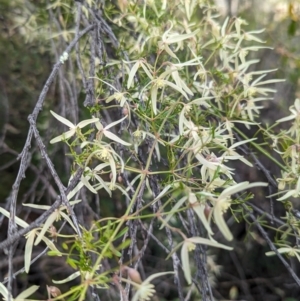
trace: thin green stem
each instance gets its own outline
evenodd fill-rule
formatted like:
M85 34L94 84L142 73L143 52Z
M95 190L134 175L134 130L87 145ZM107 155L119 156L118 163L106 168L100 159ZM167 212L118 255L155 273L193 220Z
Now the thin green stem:
M108 249L111 245L117 235L124 223L128 220L128 216L137 199L140 192L141 187L147 176L153 153L155 146L156 142L157 144L159 142L155 141L154 142L149 153L144 172L141 177L141 179L137 188L124 215L120 220L115 230L112 234L110 238L102 250L101 254L100 255L97 259L90 274L90 279L93 279L95 273L104 257L104 255ZM85 299L87 288L88 290L89 285L88 284L84 285L84 286L80 296L79 301L83 301Z
M267 157L272 161L278 165L279 167L285 171L287 171L287 170L286 166L283 165L278 161L268 152L256 143L252 141L249 141L250 144ZM242 132L238 129L239 128L234 127L235 131L246 140L250 139Z

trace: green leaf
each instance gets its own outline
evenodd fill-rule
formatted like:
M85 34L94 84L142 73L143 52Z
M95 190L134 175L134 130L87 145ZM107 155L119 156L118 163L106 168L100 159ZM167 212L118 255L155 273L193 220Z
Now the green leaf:
M289 36L295 36L295 34L297 30L298 25L296 21L292 20L291 20L287 31Z
M47 255L50 256L62 256L62 253L58 251L51 250L47 252Z
M77 265L78 261L68 258L67 258L66 262L70 265L70 267L74 268L72 269L77 269Z
M116 249L118 250L122 250L126 248L130 245L131 241L131 239L127 239L121 243Z
M64 250L68 250L69 248L67 243L63 242L62 245L62 247Z
M123 229L116 235L115 240L121 237L126 233L127 233L128 229L127 225L124 229Z

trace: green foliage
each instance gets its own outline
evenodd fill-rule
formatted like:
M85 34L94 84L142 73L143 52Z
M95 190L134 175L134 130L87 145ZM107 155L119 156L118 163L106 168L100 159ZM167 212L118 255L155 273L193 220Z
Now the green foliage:
M224 239L228 244L236 238L225 220L229 213L237 222L248 219L249 209L246 204L255 194L241 192L256 187L264 187L271 183L242 181L233 166L235 161L250 169L254 164L242 155L243 148L250 145L266 156L271 157L268 150L254 138L248 138L244 132L251 129L257 130L280 156L280 161L272 159L281 168L282 178L277 179L280 192L275 194L278 201L288 202L290 198L300 196L299 146L300 142L300 99L296 100L290 110L292 115L279 119L274 126L267 128L261 125L260 114L264 106L274 92L273 85L283 80L269 78L274 70L253 71L258 60L250 58L250 53L263 49L263 42L258 36L263 30L247 31L246 22L240 18L226 18L221 22L214 6L207 1L120 1L115 2L76 4L77 9L81 10L83 23L94 19L95 10L101 11L110 25L101 43L103 54L94 54L89 58L86 49L75 55L85 73L97 61L94 74L89 73L88 79L93 86L96 102L88 108L92 117L75 123L51 110L56 120L67 126L68 130L49 140L51 144L62 143L67 147L67 154L72 160L72 168L66 171L71 181L79 170L83 170L79 183L66 195L65 203L52 213L41 228L35 229L26 236L29 246L25 255L25 268L28 273L33 246L44 240L51 250L48 255L66 256L66 262L75 272L63 280L54 280L58 285L80 277L80 283L68 291L56 296L48 292L53 298L71 300L85 300L89 289L108 289L110 283L116 284L121 294L125 294L123 283L131 284L136 290L132 300L148 300L155 292L154 285L149 283L156 277L174 274L166 271L154 274L142 282L137 270L126 266L135 263L131 255L126 265L124 252L134 249L138 224L143 226L148 236L152 235L152 222L159 222L161 230L175 238L168 246L169 256L175 265L174 257L179 248L183 272L187 285L200 281L198 274L193 270L190 255L198 250L200 245L232 250L234 246L223 244ZM122 215L104 217L92 223L90 228L78 227L69 208L79 201L70 201L86 190L89 196L102 194L111 201L118 193L127 205L122 207ZM59 14L60 32L51 31L51 39L69 42L74 33L75 5L73 1L58 1L47 7L55 14ZM300 261L299 248L290 246L289 237L297 235L292 230L300 228L289 207L284 225L276 230L275 243L279 246L278 253L296 257ZM45 236L51 226L63 217L76 233L68 237L57 233L62 251L58 251ZM72 53L62 52L58 59L64 66L75 59ZM276 125L289 121L293 122L290 129L275 131ZM33 208L49 210L50 206L25 204ZM173 271L178 283L179 277L178 267ZM86 82L82 71L75 75ZM7 298L8 292L1 287L1 293ZM265 254L270 257L277 252L271 251ZM289 33L294 34L296 29L289 27ZM22 227L26 227L21 219L17 221ZM105 268L108 261L113 268ZM7 211L1 210L4 215L9 216ZM195 229L196 225L201 225L201 230ZM32 19L38 23L36 14ZM267 227L262 219L261 224Z

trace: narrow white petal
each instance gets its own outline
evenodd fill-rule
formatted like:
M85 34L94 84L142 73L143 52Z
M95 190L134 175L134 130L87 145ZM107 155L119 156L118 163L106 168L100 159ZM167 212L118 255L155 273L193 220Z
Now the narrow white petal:
M134 77L139 67L140 63L140 61L137 61L132 68L129 74L127 85L127 89L129 89L131 86L133 82Z
M9 296L9 293L6 287L0 282L0 292L5 299L6 300L8 300Z
M117 136L111 132L107 131L104 131L104 135L111 140L115 141L115 142L128 146L132 145L130 143L126 142L125 141L121 139Z
M37 230L33 229L35 230L30 231L28 237L27 235L27 239L25 247L24 259L25 265L24 264L25 270L25 272L28 274L30 267L31 258L32 254L33 245L35 237L35 231Z
M74 135L76 131L75 129L72 129L66 132L61 135L54 138L50 141L51 144L62 141L63 140L64 140L68 139Z
M89 182L87 178L83 176L81 178L81 182L82 182L84 186L86 186L89 190L95 194L97 194L97 192Z
M66 125L70 128L75 128L76 126L71 122L65 118L59 115L52 111L50 111L53 116L61 122Z
M57 214L57 212L53 212L48 218L45 223L35 242L34 244L35 246L39 244L39 243L42 239L44 236L46 232L56 219L57 217L58 212Z
M169 44L176 43L184 40L195 36L199 31L200 30L197 30L193 32L188 34L181 34L171 35L171 36L167 38L166 43Z
M192 237L187 239L193 243L199 244L203 244L209 246L220 248L228 250L232 250L234 248L219 243L214 240L210 240L205 238L199 237Z
M99 121L99 118L93 118L91 119L86 120L79 122L81 123L78 123L77 127L82 128L89 124L93 123L97 123L95 122Z
M185 242L184 242L182 247L181 250L181 254L182 270L183 268L185 278L189 286L190 283L191 284L192 281L191 276L191 270L189 262L188 246L189 242L187 241Z
M19 301L17 300L22 300L26 299L35 292L39 289L39 286L34 286L36 285L32 286L27 289L18 295L14 300Z
M68 277L63 280L57 281L52 279L52 282L56 284L61 284L72 281L74 279L80 276L80 271L78 271L72 274Z
M229 241L233 240L233 236L228 227L224 219L222 209L222 205L220 200L219 200L216 205L213 209L213 215L216 223L219 229L225 238Z
M106 130L114 126L119 123L121 123L125 118L126 120L127 116L124 116L124 117L119 120L118 120L107 125L104 129Z
M30 225L18 217L15 217L15 220L18 225L24 228L28 227ZM0 207L0 213L1 213L5 216L10 219L10 213L6 210L4 208Z

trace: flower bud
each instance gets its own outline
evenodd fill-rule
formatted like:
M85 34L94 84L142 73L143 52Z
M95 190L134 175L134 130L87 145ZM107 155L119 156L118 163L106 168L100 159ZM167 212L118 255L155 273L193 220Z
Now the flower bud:
M52 224L49 228L50 233L50 237L51 237L55 240L53 241L57 241L57 230L55 226L53 225Z
M140 284L142 283L141 277L138 271L132 268L127 268L127 271L128 275L133 282Z
M122 112L124 116L127 116L129 111L128 112L128 108L127 107L123 107L123 108Z
M209 205L205 204L204 214L205 214L206 219L208 219L211 212L211 208L212 209Z
M123 177L119 174L118 178L117 179L120 184L124 183L123 182Z
M57 287L53 286L47 286L48 293L53 297L55 298L61 295L61 292Z
M123 275L126 270L127 274L132 281L136 283L141 284L142 282L141 277L138 271L137 270L126 266L122 266L121 271Z

